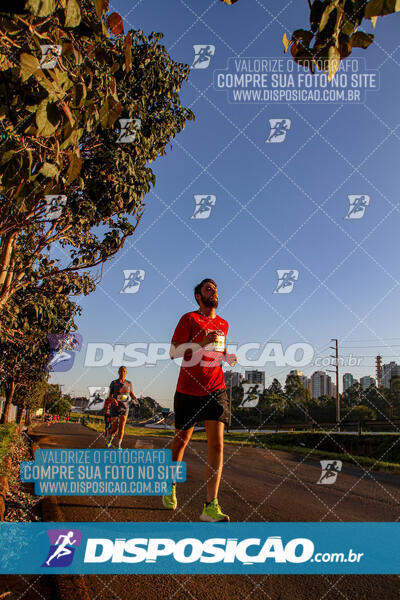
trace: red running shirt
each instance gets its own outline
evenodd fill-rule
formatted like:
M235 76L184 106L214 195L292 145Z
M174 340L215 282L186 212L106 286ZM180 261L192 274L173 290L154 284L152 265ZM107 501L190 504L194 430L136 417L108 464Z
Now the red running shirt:
M205 396L216 390L226 388L222 366L223 352L201 349L194 354L190 350L184 357L178 378L177 387L178 392L196 396ZM173 344L198 343L204 338L208 331L219 330L223 332L226 339L229 326L228 322L217 315L213 318L207 317L197 312L189 312L182 316L176 328L172 338Z

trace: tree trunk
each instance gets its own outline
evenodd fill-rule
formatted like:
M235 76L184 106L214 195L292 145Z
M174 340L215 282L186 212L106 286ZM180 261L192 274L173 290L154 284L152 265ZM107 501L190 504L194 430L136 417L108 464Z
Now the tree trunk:
M11 289L11 284L14 270L12 265L16 236L16 232L11 232L13 233L6 234L0 243L0 313L12 294Z
M15 383L13 379L11 382L5 384L4 389L5 387L5 396L6 400L4 406L2 415L0 421L1 424L7 424L9 421L9 413L15 389Z
M30 426L31 424L31 409L27 409L26 412L25 420L25 424L26 426Z
M18 406L17 414L16 419L16 423L19 424L21 423L23 414L25 408L25 404L22 404Z

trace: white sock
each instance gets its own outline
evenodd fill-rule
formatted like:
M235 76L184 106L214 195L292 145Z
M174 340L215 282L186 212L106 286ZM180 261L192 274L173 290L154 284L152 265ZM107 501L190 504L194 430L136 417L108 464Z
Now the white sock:
M123 438L119 438L118 443L118 447L121 447L122 439Z

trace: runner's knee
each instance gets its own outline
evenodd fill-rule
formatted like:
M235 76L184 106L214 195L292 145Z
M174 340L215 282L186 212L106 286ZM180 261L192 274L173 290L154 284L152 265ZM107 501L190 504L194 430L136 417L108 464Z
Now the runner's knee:
M190 436L186 431L182 430L174 436L173 444L175 448L179 448L186 447L190 439Z
M223 451L224 444L223 443L223 439L217 439L219 438L215 439L208 440L208 450L216 454L221 454Z

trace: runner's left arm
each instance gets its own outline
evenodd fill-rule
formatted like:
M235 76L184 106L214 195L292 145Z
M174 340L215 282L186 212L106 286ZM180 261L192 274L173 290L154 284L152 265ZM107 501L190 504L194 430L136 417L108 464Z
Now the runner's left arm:
M137 398L136 397L133 391L133 386L131 382L130 385L130 391L129 393L132 400L136 402L133 403L138 404Z
M223 361L228 363L229 365L233 367L237 364L238 360L236 355L231 353L231 354L227 352L227 347L225 346L223 353L222 359ZM225 339L226 341L227 334L228 329L225 334Z

